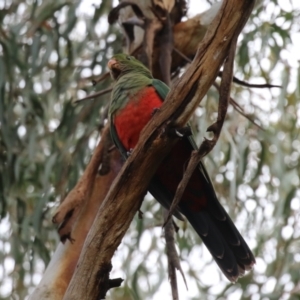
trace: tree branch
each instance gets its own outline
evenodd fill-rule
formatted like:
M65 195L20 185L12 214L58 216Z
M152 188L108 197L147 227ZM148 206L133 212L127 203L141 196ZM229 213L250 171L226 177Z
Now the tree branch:
M68 287L76 267L84 242L96 216L97 212L107 193L112 183L122 166L123 161L119 152L116 148L110 151L108 159L109 172L104 175L96 174L95 178L89 177L89 179L93 181L93 187L90 197L83 202L77 219L72 221L70 229L75 242L72 243L68 241L59 244L49 263L41 281L29 298L31 300L47 300L62 299ZM104 140L102 139L97 146L98 150L95 150L93 156L97 155L99 148L101 148ZM91 161L87 168L91 168L92 158ZM96 172L97 174L98 167L96 167Z
M170 218L165 227L166 252L168 260L168 271L171 288L172 296L173 300L177 300L179 299L177 282L176 269L180 272L183 278L184 282L187 288L187 283L182 269L181 266L179 257L175 247L175 237L174 239L175 231L175 225L172 219L173 218ZM168 211L164 209L164 217L167 218L168 216Z
M103 95L112 91L112 88L108 88L101 90L98 92L94 93L82 98L75 100L74 103L76 103L76 104L82 101L83 101L96 98L97 97Z
M221 9L201 44L193 62L168 95L163 105L143 131L137 145L123 167L98 212L93 225L86 240L74 275L66 293L64 299L96 299L99 294L104 295L107 290L107 283L99 278L97 274L105 272L109 273L108 266L114 253L126 232L146 192L150 181L160 163L174 145L175 141L165 133L171 123L179 127L184 126L214 81L220 68L228 54L229 48L233 38L239 33L251 13L255 0L230 0L224 1Z
M260 130L264 130L265 129L258 124L258 123L245 113L242 107L231 97L230 98L230 103L237 112L239 113L247 119L253 124L259 128ZM220 87L218 83L216 81L213 85L218 91L219 93L220 91Z

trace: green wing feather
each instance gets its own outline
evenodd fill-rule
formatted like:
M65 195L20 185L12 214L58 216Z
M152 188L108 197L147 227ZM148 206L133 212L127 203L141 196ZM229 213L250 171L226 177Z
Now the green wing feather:
M121 153L124 159L126 160L128 156L127 150L125 148L118 137L117 132L112 120L110 122L110 131L111 137L113 142Z
M152 84L155 89L163 101L164 101L166 97L169 92L170 89L169 88L166 84L161 81L157 79L153 79L152 82Z

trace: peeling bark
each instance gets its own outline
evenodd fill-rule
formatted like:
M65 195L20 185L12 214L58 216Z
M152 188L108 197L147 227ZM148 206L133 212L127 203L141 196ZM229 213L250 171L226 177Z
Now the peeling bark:
M124 163L119 152L117 149L113 149L110 153L109 161L110 163L110 168L108 173L103 176L98 174L97 175L98 166L96 169L96 173L93 182L90 196L85 199L78 214L78 218L73 220L70 229L72 229L72 235L74 239L72 244L68 239L65 244L60 243L51 259L51 261L46 270L41 281L29 298L31 300L39 300L43 299L52 300L61 300L63 297L75 270L84 242L89 230L92 225L99 207L103 201L113 181ZM97 146L98 150L102 147L100 140L100 145ZM98 154L96 150L93 157ZM93 159L92 157L91 162L92 164ZM99 157L94 159L100 159Z
M106 126L102 134L102 141L98 144L92 157L82 176L76 185L61 203L51 221L55 224L59 224L59 233L61 240L64 243L68 238L72 243L73 239L71 236L72 227L77 220L78 216L81 211L83 206L90 198L94 186L95 180L100 164L104 162L103 157L112 143L109 133L109 126Z

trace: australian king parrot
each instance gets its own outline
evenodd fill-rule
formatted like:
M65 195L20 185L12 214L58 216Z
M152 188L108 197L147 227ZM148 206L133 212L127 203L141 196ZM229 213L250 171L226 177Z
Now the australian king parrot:
M179 219L182 213L198 234L220 268L224 274L230 281L234 282L255 264L255 259L247 244L218 200L212 183L202 161L193 174L188 184L175 214ZM169 89L162 81L153 78L150 71L140 62L133 57L125 54L116 54L109 60L108 65L111 75L115 82L111 96L109 115L112 139L125 158L136 145L142 130L152 117L155 110L161 106L168 93ZM176 189L180 181L192 151L197 148L192 137L182 137L175 145L159 166L149 186L149 191L165 208L169 208L175 195Z

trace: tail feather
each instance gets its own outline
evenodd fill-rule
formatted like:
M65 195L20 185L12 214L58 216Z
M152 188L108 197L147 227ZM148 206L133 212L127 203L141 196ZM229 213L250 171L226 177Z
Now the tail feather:
M215 205L222 209L225 217L222 221L218 219L208 210L197 212L192 212L192 211L181 206L181 211L186 217L201 238L216 262L224 274L230 281L234 282L245 273L245 270L250 270L255 262L255 259L251 251L226 212L218 201L216 199Z
M225 218L224 220L215 219L212 215L213 222L215 223L222 235L230 246L230 247L236 258L238 263L247 270L251 269L254 263L255 263L255 259L250 249L225 210L217 200L215 200L215 206L219 206L223 211Z
M192 175L176 211L175 216L185 215L188 220L201 238L216 262L224 274L230 281L234 282L245 273L245 270L250 270L255 262L254 256L227 213L218 200L214 190L213 185L203 164L200 161L199 166ZM190 139L181 139L174 147L169 156L164 159L152 180L150 186L150 191L164 207L169 208L176 192L176 189L183 175L187 160L194 148Z

